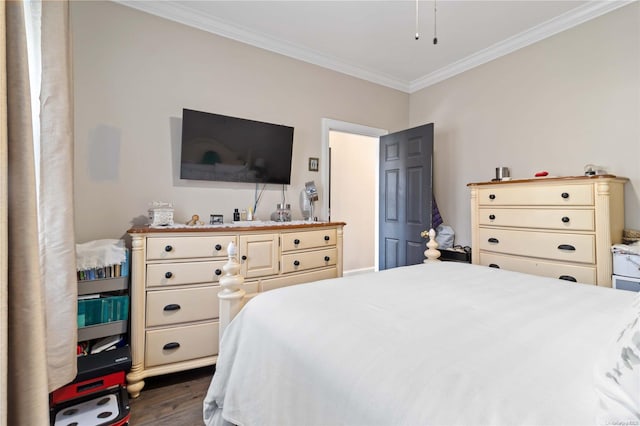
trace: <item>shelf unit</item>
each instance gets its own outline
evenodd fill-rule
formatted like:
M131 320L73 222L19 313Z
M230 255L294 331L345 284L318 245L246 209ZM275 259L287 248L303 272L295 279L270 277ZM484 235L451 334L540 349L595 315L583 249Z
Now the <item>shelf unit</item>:
M78 281L78 295L99 294L111 292L128 292L129 288L129 276L120 277ZM128 330L128 320L115 321L93 325L78 328L78 342L81 342L121 334L126 334Z

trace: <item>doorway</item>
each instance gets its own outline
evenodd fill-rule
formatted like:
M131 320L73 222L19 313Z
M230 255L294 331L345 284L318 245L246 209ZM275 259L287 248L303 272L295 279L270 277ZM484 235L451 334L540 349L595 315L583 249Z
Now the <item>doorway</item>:
M379 137L388 134L387 130L373 128L352 123L323 119L322 139L323 145L322 154L325 160L320 162L322 168L320 180L328 195L320 200L320 207L323 217L330 217L332 221L343 221L347 223L344 229L344 239L343 262L345 275L374 270L378 270L378 225L379 197L378 190L379 180L378 173Z

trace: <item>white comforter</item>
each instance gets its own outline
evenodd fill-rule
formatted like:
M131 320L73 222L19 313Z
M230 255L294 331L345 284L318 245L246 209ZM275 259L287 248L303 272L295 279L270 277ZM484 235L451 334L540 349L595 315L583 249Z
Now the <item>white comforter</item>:
M593 367L602 347L611 338L618 313L632 303L635 293L561 281L461 263L442 262L401 268L290 287L262 294L250 301L229 326L222 341L216 372L203 405L206 425L224 424L224 420L240 425L593 425L598 401L593 386Z

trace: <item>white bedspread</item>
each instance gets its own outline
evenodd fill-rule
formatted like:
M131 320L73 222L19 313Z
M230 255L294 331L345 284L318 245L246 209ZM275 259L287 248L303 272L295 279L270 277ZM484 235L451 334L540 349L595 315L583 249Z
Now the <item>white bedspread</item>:
M226 330L215 374L203 405L206 425L224 424L222 417L237 425L585 425L594 424L597 400L593 385L593 367L602 348L611 337L618 313L632 303L635 293L561 281L461 263L440 262L299 285L264 293L251 300Z

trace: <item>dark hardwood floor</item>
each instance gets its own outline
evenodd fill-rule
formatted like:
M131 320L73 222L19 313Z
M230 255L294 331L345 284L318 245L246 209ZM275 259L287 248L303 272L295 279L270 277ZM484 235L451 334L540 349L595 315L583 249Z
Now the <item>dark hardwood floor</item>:
M215 366L203 368L145 379L145 385L139 397L129 401L131 409L130 426L199 426L204 424L202 418L202 403L212 378Z

